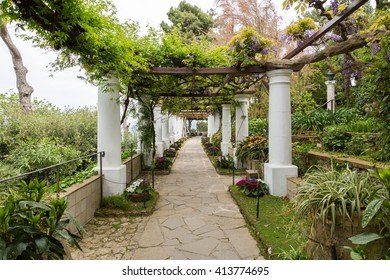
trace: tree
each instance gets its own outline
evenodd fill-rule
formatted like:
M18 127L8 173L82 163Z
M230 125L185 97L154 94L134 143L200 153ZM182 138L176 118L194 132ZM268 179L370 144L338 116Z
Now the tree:
M218 29L217 30L217 41L219 45L224 45L241 29L245 27L252 27L262 36L273 40L277 42L279 38L279 32L278 28L281 18L277 13L274 5L271 0L265 0L261 1L257 0L220 0L216 2L217 7L220 11L217 16Z
M22 107L24 112L27 113L31 111L32 109L31 96L33 92L33 88L28 84L27 79L27 73L28 71L26 67L24 66L22 57L18 49L12 40L9 33L5 23L0 17L0 36L8 48L10 52L12 59L13 64L16 77L16 82L19 94L19 102ZM0 15L1 17L1 10Z
M210 30L215 26L215 21L212 12L203 12L200 8L195 5L192 5L182 0L176 8L171 7L167 15L172 24L170 25L163 21L160 25L164 32L168 33L172 32L175 28L179 29L181 34L186 37L189 42L200 37L205 37L209 40L213 39L209 35Z

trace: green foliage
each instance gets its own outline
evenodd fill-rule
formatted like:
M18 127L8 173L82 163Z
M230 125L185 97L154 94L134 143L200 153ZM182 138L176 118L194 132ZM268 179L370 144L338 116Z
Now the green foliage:
M218 132L216 132L216 133L212 135L212 142L211 142L214 147L218 147L219 149L221 148L222 136L222 130L218 130Z
M28 141L26 139L35 139L48 138L52 140L57 139L63 146L71 146L84 155L96 152L97 142L97 111L86 108L60 110L49 103L35 100L33 104L34 110L28 114L23 113L18 102L18 98L16 94L0 94L0 130L0 157L6 157L19 143Z
M203 132L201 133L207 132L208 128L208 126L207 122L202 121L198 121L196 124L196 130L199 132Z
M254 233L254 237L258 240L258 244L262 250L262 255L271 259L278 259L283 258L280 254L284 251L290 250L292 245L295 248L301 248L306 240L303 232L307 231L307 227L296 223L294 213L291 209L289 201L283 198L267 195L260 198L259 209L259 219L256 218L256 199L253 197L249 197L239 191L234 187L229 187L230 193L236 202L240 209L240 211ZM294 223L294 227L290 227L290 223Z
M271 53L270 51L272 46L274 43L270 40L263 37L258 34L253 27L245 27L236 35L231 39L228 45L233 52L234 61L250 63L250 61L267 58Z
M70 160L80 156L80 152L74 149L73 147L60 144L58 140L54 141L47 138L38 139L19 143L17 147L13 150L11 152L8 158L11 163L23 173L36 170ZM61 174L64 176L70 175L76 171L77 167L80 162L76 161L65 165L61 167ZM45 177L49 174L46 172Z
M306 131L322 131L327 126L334 124L344 124L353 122L358 120L362 118L359 114L357 110L353 109L338 108L333 115L331 111L323 109L319 109L307 113L301 112L295 112L292 116L292 126L293 130L299 133Z
M195 5L192 5L182 0L176 8L171 7L169 12L167 14L168 18L172 23L172 25L169 25L163 21L160 25L164 32L168 33L172 32L173 28L175 27L179 28L181 34L189 41L203 36L208 38L208 40L212 40L208 36L212 28L215 27L215 21L212 16L209 12L205 13L200 8Z
M5 195L5 199L1 200L0 215L0 259L22 259L27 260L50 259L64 259L65 254L64 247L60 240L63 239L72 245L74 245L81 249L78 244L79 236L72 233L67 229L69 222L74 222L80 235L82 229L72 216L66 212L67 204L66 199L56 199L49 202L44 200L46 192L46 181L40 182L36 179L28 183L23 183L19 193L12 191Z
M308 91L304 91L300 93L302 94L292 96L292 102L291 100L292 106L292 111L295 112L307 112L315 109L317 106L316 102L312 96L312 93Z
M347 219L351 221L357 218L360 223L363 211L362 207L368 204L369 198L376 190L370 177L367 172L359 172L348 169L341 171L337 171L333 169L328 170L323 168L317 168L319 169L308 173L304 176L304 181L300 187L296 196L293 200L293 204L298 218L304 219L308 218L312 224L319 222L324 223L330 223L331 229L329 233L330 239L333 236L336 224L336 218L339 217L343 220Z
M247 196L256 197L258 192L260 197L269 194L269 190L267 185L264 180L254 178L250 178L248 179L239 180L236 184L236 186L237 190L241 192Z
M260 134L267 135L268 129L268 120L266 119L262 119L258 118L260 119L250 119L248 124L249 134L250 135Z
M324 132L321 137L321 141L322 145L326 150L331 151L341 151L345 150L346 147L351 138L351 136L342 129L341 129L337 127L329 126Z
M75 184L79 184L86 180L87 179L95 175L97 175L97 171L95 170L96 166L97 165L93 164L85 169L86 170L79 171L75 173L60 180L60 189L65 189ZM56 190L56 185L52 186L52 190Z
M164 154L163 152L164 157L175 157L176 155L176 150L174 149L168 149L164 150Z
M236 153L236 156L241 159L255 159L266 160L268 157L268 139L259 134L251 136L248 136L241 141L239 142Z
M287 27L285 31L287 35L291 36L297 40L302 41L306 38L307 38L306 31L311 30L317 30L318 28L316 24L313 19L309 18L303 18L295 21Z
M172 159L171 158L163 157L159 157L155 159L155 169L158 170L167 170L171 167L172 163Z

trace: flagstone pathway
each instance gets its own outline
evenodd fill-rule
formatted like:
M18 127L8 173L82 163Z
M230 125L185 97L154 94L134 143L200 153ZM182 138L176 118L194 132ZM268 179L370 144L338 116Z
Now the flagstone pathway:
M98 218L89 223L86 227L90 234L82 241L88 248L82 252L72 252L73 259L132 259L136 260L147 259L163 260L168 259L186 260L225 259L238 260L263 259L255 241L251 235L239 210L228 192L227 186L233 182L231 176L222 176L217 174L202 148L200 142L200 137L194 137L186 141L177 158L169 175L159 176L156 181L156 190L161 194L155 211L150 217L111 219L110 223L102 218ZM99 224L106 229L99 231ZM95 243L95 249L90 245Z

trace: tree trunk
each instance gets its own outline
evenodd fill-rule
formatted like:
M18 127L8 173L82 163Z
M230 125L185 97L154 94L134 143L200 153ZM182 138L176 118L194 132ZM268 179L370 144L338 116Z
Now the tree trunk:
M19 51L12 41L7 29L6 25L0 20L0 36L8 48L11 54L15 72L16 76L16 82L18 90L20 104L26 114L32 110L31 96L33 92L33 88L28 84L26 76L28 71L26 67L24 66L23 61L21 55Z

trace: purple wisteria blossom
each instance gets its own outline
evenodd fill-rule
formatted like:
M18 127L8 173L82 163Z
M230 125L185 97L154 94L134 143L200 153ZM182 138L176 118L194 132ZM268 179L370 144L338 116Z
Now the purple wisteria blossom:
M269 49L268 48L264 48L262 51L263 54L267 55L269 53Z
M274 46L272 46L271 49L275 54L278 54L278 51L276 47Z
M342 37L341 36L334 33L329 33L328 35L330 39L335 40L333 41L338 42L342 40Z
M381 50L381 45L377 43L373 43L369 46L371 47L372 54L375 54Z
M387 61L390 62L390 53L387 53L386 58Z
M305 37L311 37L316 31L313 29L309 29L305 31L304 34Z
M335 15L337 14L339 10L338 11L339 5L339 4L337 0L332 0L331 3L331 7L334 15Z

